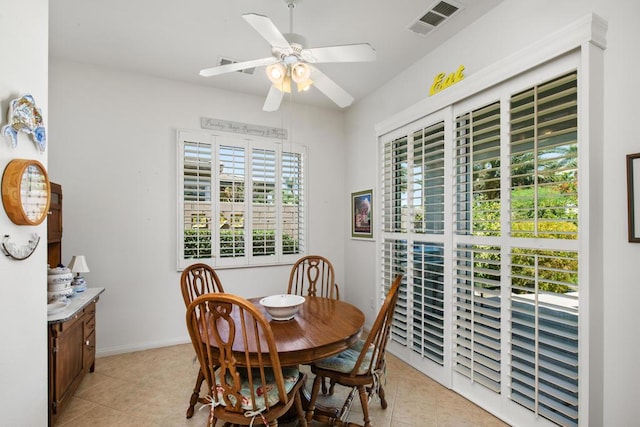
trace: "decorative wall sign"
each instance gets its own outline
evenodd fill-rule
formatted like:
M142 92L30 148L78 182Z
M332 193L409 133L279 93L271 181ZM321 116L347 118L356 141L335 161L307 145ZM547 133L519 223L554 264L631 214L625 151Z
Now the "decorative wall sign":
M24 245L19 247L14 243L10 241L10 235L5 235L2 241L1 246L2 252L7 256L12 258L16 260L22 260L26 259L31 256L37 247L40 240L40 236L36 233L33 233L28 243Z
M11 101L8 116L8 124L2 127L2 134L10 138L10 143L13 149L17 146L18 132L23 132L31 135L40 152L44 152L46 148L46 133L40 109L36 105L32 96L28 94L20 98Z
M434 78L434 80L429 92L430 96L443 90L460 81L464 79L464 75L463 72L465 68L463 65L460 65L456 72L451 73L447 76L444 72L437 74Z
M271 127L250 124L203 117L201 119L201 128L206 129L256 136L283 139L287 139L288 134L286 129Z
M373 234L372 230L373 224L373 213L371 208L373 200L372 199L372 190L368 190L352 193L351 197L352 235L353 238L372 238Z

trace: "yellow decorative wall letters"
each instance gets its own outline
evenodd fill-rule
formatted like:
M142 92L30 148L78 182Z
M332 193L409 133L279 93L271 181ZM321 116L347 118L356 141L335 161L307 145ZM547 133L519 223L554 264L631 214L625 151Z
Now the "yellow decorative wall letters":
M465 78L463 72L465 68L463 65L460 65L456 72L452 73L447 76L444 72L437 74L434 78L433 83L430 89L429 96L433 95L438 92L443 90Z

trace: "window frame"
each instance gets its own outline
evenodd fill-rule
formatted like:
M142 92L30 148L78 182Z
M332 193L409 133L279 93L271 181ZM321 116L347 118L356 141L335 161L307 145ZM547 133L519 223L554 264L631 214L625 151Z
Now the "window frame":
M177 168L176 179L177 214L176 245L177 270L181 271L189 265L199 261L219 268L236 268L291 264L306 252L308 218L307 201L307 166L308 158L306 146L291 143L286 140L276 140L264 137L246 137L220 132L209 132L178 129L176 133L176 158ZM201 210L209 213L209 228L211 232L211 256L200 258L185 258L185 248L184 239L186 227L186 217L193 214L185 212L185 147L186 143L201 144L211 147L210 209ZM243 201L234 202L234 208L240 206L243 217L244 243L243 256L220 257L221 232L219 218L222 211L220 197L221 173L212 173L218 169L212 166L220 164L220 146L233 147L243 150L241 166L244 170L243 185ZM252 176L254 178L252 156L255 150L273 151L275 163L274 207L275 233L275 254L262 256L254 255L251 244L252 240L245 237L253 235L254 204L251 202L253 193ZM298 188L299 196L298 252L287 254L283 253L283 214L284 204L282 199L283 183L283 153L293 153L300 157Z

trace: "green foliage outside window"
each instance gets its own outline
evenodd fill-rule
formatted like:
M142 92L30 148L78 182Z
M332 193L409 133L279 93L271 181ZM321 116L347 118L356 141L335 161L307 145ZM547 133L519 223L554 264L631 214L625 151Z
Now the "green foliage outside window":
M537 219L536 214L534 192L532 188L516 189L512 191L512 217L511 236L516 237L533 237L551 239L576 239L578 230L577 219L577 199L575 183L563 183L546 187L539 187L537 195ZM555 293L565 293L577 290L577 258L568 252L556 251L548 256L538 257L538 268L543 275L538 284L540 290ZM499 217L499 201L475 200L474 213L474 230L476 235L492 235L500 228ZM514 262L528 267L520 267L520 271L515 272L518 276L533 277L532 265L534 254L524 249L514 249ZM492 252L485 252L478 255L475 261L475 266L478 271L490 268L499 255ZM512 283L514 293L529 293L533 285L529 279L514 276ZM573 288L565 283L576 284ZM483 277L483 273L479 273L479 277Z
M211 247L211 230L203 229L193 229L184 231L184 259L190 259L211 258L212 254ZM225 229L220 231L220 257L244 256L244 230ZM272 230L254 230L253 235L253 239L254 255L275 255L275 232ZM292 254L299 253L299 242L290 235L285 233L282 237L283 249L283 254Z

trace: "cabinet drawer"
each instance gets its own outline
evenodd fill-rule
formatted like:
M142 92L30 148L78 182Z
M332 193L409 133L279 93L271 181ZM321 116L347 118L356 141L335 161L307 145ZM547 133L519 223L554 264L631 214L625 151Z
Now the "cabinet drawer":
M95 331L95 315L87 315L86 317L85 315L84 330L84 335L85 339L91 334Z

